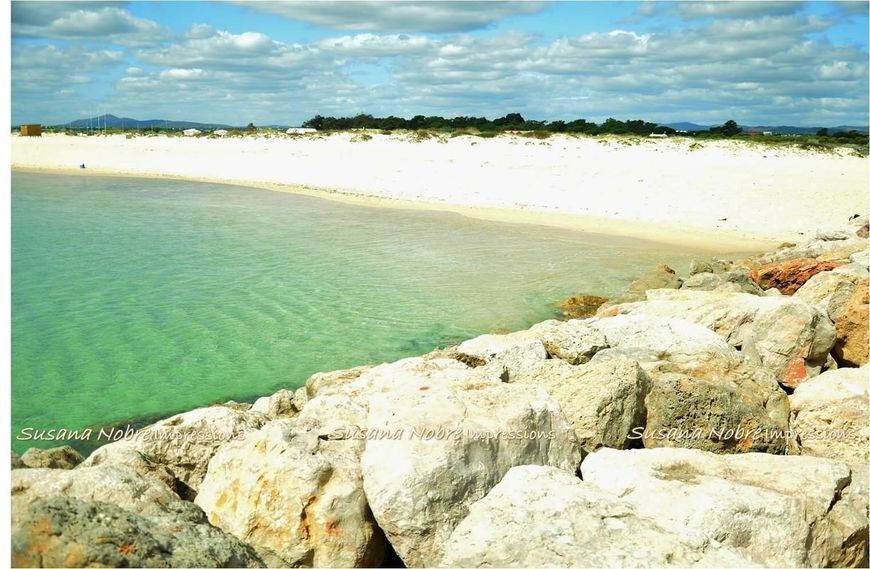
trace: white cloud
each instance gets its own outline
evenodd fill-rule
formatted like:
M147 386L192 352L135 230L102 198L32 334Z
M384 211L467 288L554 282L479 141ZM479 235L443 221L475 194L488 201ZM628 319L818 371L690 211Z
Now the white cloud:
M440 33L468 31L488 27L508 16L532 13L546 8L546 2L462 1L410 1L394 2L372 1L335 1L320 0L316 1L274 2L267 1L242 3L247 7L334 29L361 31L426 32Z
M188 69L174 68L166 70L160 72L159 76L161 79L180 80L198 79L206 76L205 72L201 69L197 68Z
M803 2L795 1L718 1L704 1L700 2L688 1L676 2L678 13L685 19L736 17L742 18L749 17L792 14L801 9Z
M19 2L12 2L12 33L14 37L29 37L71 39L95 39L106 40L122 45L150 45L170 38L169 32L153 21L132 16L128 11L109 3L67 2Z
M424 114L497 116L517 110L532 119L583 118L600 121L607 117L720 122L732 117L740 122L859 123L867 123L868 71L866 50L832 43L823 36L832 21L767 5L765 15L749 18L739 16L694 20L680 29L650 28L653 32L624 29L543 40L540 36L515 31L493 34L459 34L439 36L408 33L360 33L329 37L306 43L286 43L254 30L236 34L198 23L169 43L141 46L126 53L69 47L13 45L13 108L36 101L38 93L49 94L105 75L106 70L117 70L106 97L125 106L116 112L235 123L299 122L315 114L349 115L361 112L404 115Z

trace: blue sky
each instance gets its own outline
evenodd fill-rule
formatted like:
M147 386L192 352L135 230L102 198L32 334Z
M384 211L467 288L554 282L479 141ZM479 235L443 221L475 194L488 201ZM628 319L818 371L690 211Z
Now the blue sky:
M121 116L245 124L298 124L316 114L344 116L360 113L406 116L417 114L500 116L512 111L540 120L584 118L600 122L608 117L718 124L732 118L743 124L828 126L868 124L868 2L860 2L200 2L12 2L12 122L54 124L107 112Z

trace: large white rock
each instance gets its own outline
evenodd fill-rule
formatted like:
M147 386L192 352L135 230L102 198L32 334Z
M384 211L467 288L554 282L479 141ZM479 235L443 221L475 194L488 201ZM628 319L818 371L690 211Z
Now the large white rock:
M825 314L799 299L786 296L772 297L713 291L656 290L647 292L648 301L617 305L610 312L621 314L635 314L678 318L697 323L717 333L732 346L739 348L747 361L772 372L781 383L792 388L805 379L819 374L834 343L836 334L832 324Z
M733 549L709 541L698 547L690 545L676 532L663 528L653 519L645 519L629 504L559 469L540 466L518 466L510 470L500 483L483 498L471 506L468 515L455 529L444 547L444 557L439 565L446 567L599 567L609 569L619 567L741 567L754 566L749 560Z
M317 411L329 414L330 426L316 419L310 421L303 415L296 419L279 419L243 440L223 446L211 461L195 502L206 512L211 523L251 545L270 566L291 566L338 567L377 566L385 553L383 535L375 524L362 487L359 459L364 443L361 439L341 438L335 434L364 420L365 411L349 399L339 395L324 395L311 400L311 413Z
M530 331L521 331L508 334L487 334L462 342L457 349L457 358L466 363L473 366L479 366L487 364L494 364L503 368L507 374L509 382L513 376L537 365L541 361L546 359L548 355L538 333Z
M151 514L180 510L179 504L188 505L163 484L149 477L145 477L123 465L106 464L89 468L79 468L72 470L37 468L13 470L11 474L11 493L14 498L29 501L52 496L65 496L91 502L101 502L113 504L125 510L141 514Z
M230 441L244 438L261 427L265 421L263 415L220 406L197 409L162 420L137 432L130 437L101 447L92 453L78 468L107 464L121 464L129 466L138 472L166 481L159 473L167 471L184 487L190 491L189 497L197 491L211 459L219 447Z
M322 394L333 394L341 392L345 385L354 381L362 374L372 368L372 366L361 366L353 368L328 372L315 373L306 381L305 390L309 399Z
M645 429L632 431L631 439L641 439L645 447L678 446L720 452L740 452L759 451L785 453L788 440L779 434L788 430L789 407L787 398L771 374L743 361L738 352L714 332L695 323L673 318L630 314L589 321L602 330L611 348L597 352L590 363L601 364L614 358L636 360L653 379L645 403L647 413Z
M691 276L683 282L680 288L683 290L715 290L725 282L722 277L711 272L699 272Z
M811 277L793 296L813 306L828 316L831 320L836 321L842 313L857 284L858 278L848 273L828 271L823 271Z
M605 335L609 349L600 351L595 356L599 360L618 354L636 360L650 373L678 372L704 377L721 377L739 364L740 358L735 350L714 332L691 322L675 318L631 314L625 315L621 314L613 317L596 319L589 322Z
M861 505L846 498L851 480L850 470L845 464L824 459L799 456L780 456L758 453L735 455L718 455L696 450L671 448L634 450L602 449L585 458L581 469L583 480L604 490L635 508L639 515L655 520L667 530L682 533L695 547L702 548L716 542L738 549L758 564L776 567L860 566L867 561L867 516Z
M870 456L870 365L859 368L844 368L828 371L799 385L790 398L793 429L801 446L801 454L838 460L849 464L858 476L863 476L865 485Z
M603 446L626 449L632 442L631 437L633 430L644 426L646 419L645 399L650 388L650 378L635 361L619 357L614 357L605 361L576 365L572 365L560 359L545 360L533 371L522 374L515 381L519 383L529 383L541 386L556 399L565 415L572 424L581 447L588 452Z
M271 419L282 417L291 417L297 414L304 405L307 395L303 387L299 394L293 391L282 389L269 396L259 397L251 407L250 410L256 412L261 413Z
M866 269L870 269L870 249L865 249L865 250L854 253L849 256L850 264L857 264L862 266Z
M540 339L546 350L552 357L564 360L571 364L582 364L588 362L596 352L607 347L606 339L600 331L586 320L575 319L559 323L546 323L530 330L534 332L540 330Z
M776 251L760 255L752 259L753 264L757 265L803 258L816 258L828 255L837 256L836 252L847 250L851 248L865 248L867 243L866 238L860 238L855 235L855 229L852 229L852 235L847 239L840 239L832 240L816 238L797 245L781 248Z
M411 357L394 362L378 365L362 373L355 379L325 392L326 393L345 395L364 408L368 409L368 401L375 394L388 393L411 384L419 385L446 384L476 381L502 382L503 370L499 364L485 365L473 368L462 362L448 357L429 358L425 357Z
M572 426L563 415L557 402L542 389L532 385L471 381L436 382L429 378L409 378L388 390L376 392L370 397L367 427L368 440L362 458L364 488L376 520L399 555L408 566L432 566L440 560L444 543L457 523L466 516L469 505L481 498L498 483L511 467L524 464L548 464L574 473L579 463L580 451Z

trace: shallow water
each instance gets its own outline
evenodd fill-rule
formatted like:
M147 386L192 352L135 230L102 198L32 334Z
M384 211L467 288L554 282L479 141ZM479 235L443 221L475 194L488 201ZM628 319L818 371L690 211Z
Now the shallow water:
M221 400L246 399L302 384L311 373L420 354L461 339L499 329L518 329L555 315L553 303L574 293L613 295L640 273L660 262L685 267L692 254L652 243L539 227L472 220L455 214L370 208L279 192L191 182L17 173L12 175L13 439L25 429L76 429L136 417L168 414ZM35 442L13 440L18 452Z

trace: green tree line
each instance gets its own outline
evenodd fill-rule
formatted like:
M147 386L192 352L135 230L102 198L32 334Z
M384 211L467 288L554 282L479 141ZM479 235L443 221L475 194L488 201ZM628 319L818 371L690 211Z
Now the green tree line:
M319 130L375 129L386 130L448 130L472 129L495 132L509 130L564 132L592 134L631 134L648 135L653 133L674 134L675 130L669 127L641 120L622 121L610 118L600 124L580 119L569 121L558 120L550 121L525 120L520 113L510 113L502 117L492 120L483 117L461 116L451 118L417 115L410 119L395 116L377 117L364 113L353 117L326 117L318 115L306 121L302 126Z

